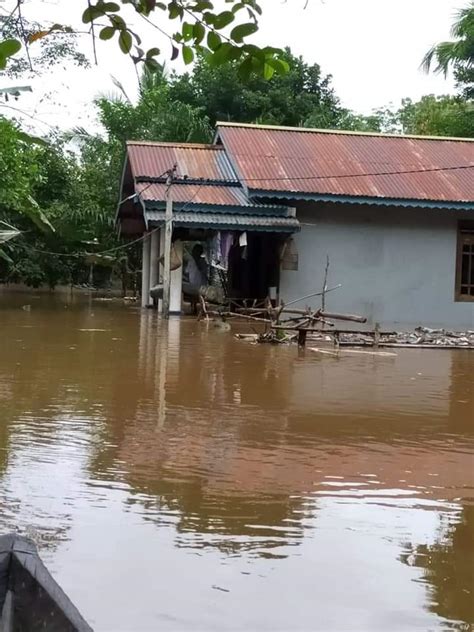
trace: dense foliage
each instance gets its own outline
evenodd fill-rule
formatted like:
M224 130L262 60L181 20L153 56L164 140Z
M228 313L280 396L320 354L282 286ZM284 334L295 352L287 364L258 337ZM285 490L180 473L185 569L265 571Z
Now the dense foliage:
M91 173L92 162L88 164L86 152L80 164L74 154L67 150L63 139L51 138L45 143L34 143L11 122L0 117L0 221L21 230L21 235L1 246L0 277L2 281L22 281L32 286L47 285L53 287L58 283L78 282L87 279L87 253L97 248L96 241L103 248L115 244L112 216L110 212L114 201L107 191L116 188L97 180L98 173ZM95 160L99 157L88 149L90 159ZM98 186L90 187L91 179L96 182Z
M75 0L83 8L82 21L92 39L94 52L96 56L96 39L115 40L122 53L130 57L136 64L142 63L150 69L157 68L156 57L163 52L158 48L143 50L139 30L128 18L125 9L132 8L138 17L155 28L170 41L170 58L174 61L180 54L185 64L191 64L197 52L206 56L209 63L217 66L229 61L237 62L241 76L257 73L268 79L275 73L286 73L287 66L281 55L281 51L272 47L258 47L247 42L247 38L258 32L258 21L262 11L257 0L227 0L215 3L208 0L172 0L166 3L154 0ZM67 37L77 31L71 25L59 23L28 29L22 11L22 0L12 0L12 11L0 17L0 70L7 67L12 57L24 51L31 66L30 49L43 40L67 44Z
M257 76L242 80L237 63L232 63L217 67L211 66L203 56L199 58L192 72L179 76L172 76L170 83L170 94L172 99L202 109L212 125L218 120L231 120L295 126L308 124L321 127L333 127L338 125L345 111L340 105L331 85L331 77L323 75L319 64L306 64L301 57L294 57L288 49L282 54L290 69L285 75L274 77L269 81Z
M442 72L446 75L451 67L458 87L466 98L474 98L474 4L472 0L468 5L459 11L456 19L451 29L453 40L436 44L427 53L423 61L424 68L429 71L434 64L436 72Z

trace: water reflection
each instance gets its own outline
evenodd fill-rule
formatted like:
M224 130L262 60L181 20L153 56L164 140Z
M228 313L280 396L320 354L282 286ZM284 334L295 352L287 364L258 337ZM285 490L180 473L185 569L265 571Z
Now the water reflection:
M474 624L474 506L470 505L463 508L461 514L454 524L440 525L438 538L433 544L413 545L407 545L406 550L402 557L403 562L423 569L423 579L428 584L431 598L429 608L438 615L449 621L460 622ZM465 630L466 626L461 623L453 626L460 630Z
M26 313L10 302L0 310L3 344L0 368L0 522L3 530L18 528L36 533L51 565L98 630L165 629L341 629L341 621L352 621L349 629L443 629L446 623L470 622L468 565L472 563L473 431L472 355L465 351L401 352L395 357L348 356L337 359L283 347L249 345L207 324L173 318L166 327L153 312L116 308L107 302L63 306L40 300ZM134 586L125 588L118 579L123 565L136 577ZM92 583L108 589L96 597L87 589ZM130 612L116 602L134 603ZM83 562L92 556L94 572ZM184 598L188 605L186 615L179 604ZM321 624L314 628L315 607ZM384 577L383 587L372 578Z

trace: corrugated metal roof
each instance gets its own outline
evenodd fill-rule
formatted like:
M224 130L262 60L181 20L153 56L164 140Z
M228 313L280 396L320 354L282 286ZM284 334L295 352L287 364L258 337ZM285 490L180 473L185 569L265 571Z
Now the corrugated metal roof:
M165 219L164 209L167 185L163 174L176 164L177 172L172 185L171 193L174 205L173 212L173 221L176 226L196 227L218 229L259 230L293 232L299 229L299 223L295 217L294 210L282 205L257 204L250 201L246 192L237 178L223 146L167 143L131 142L126 144L130 170L128 177L132 176L135 190L143 205L145 222L156 224L163 223Z
M240 179L251 191L285 192L297 194L323 194L343 196L461 202L474 202L474 160L474 141L464 140L334 132L293 128L286 128L218 123L217 133Z
M178 211L173 214L173 225L180 227L210 228L217 230L235 229L238 230L250 230L252 231L261 230L273 232L294 232L300 230L300 225L297 219L292 217L270 216L260 216L252 214L216 213L204 213L188 211ZM148 225L157 226L164 223L165 219L165 211L155 211L145 210L145 218Z
M172 188L172 198L174 203L191 207L196 206L211 206L238 207L251 209L258 213L259 208L263 213L266 209L278 209L286 210L285 206L259 205L250 202L243 189L239 187L226 185L190 184L175 182ZM140 182L135 184L135 190L139 194L141 199L148 207L153 203L164 203L166 191L166 184L162 183Z
M243 190L236 186L229 186L190 184L184 184L174 183L172 189L172 195L173 201L178 203L195 204L203 204L229 206L249 206L251 205ZM166 183L152 183L140 182L135 185L135 188L144 202L165 202Z
M157 178L176 165L177 169L177 177L187 177L191 179L230 182L239 182L223 147L214 145L146 142L132 141L127 143L127 155L130 162L131 169L134 179L148 177Z

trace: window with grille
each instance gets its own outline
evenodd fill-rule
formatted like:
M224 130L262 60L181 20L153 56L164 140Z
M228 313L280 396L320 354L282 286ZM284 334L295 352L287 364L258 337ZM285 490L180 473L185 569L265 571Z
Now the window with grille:
M456 285L456 300L463 301L474 301L474 221L459 222L458 239L458 243Z

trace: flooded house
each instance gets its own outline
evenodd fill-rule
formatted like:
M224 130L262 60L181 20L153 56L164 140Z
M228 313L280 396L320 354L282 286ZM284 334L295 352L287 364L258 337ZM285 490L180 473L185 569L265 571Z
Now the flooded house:
M280 299L286 302L322 290L328 261L328 286L342 286L326 297L332 311L355 312L367 317L369 323L402 328L420 325L474 329L474 140L408 136L229 123L217 123L214 143L206 145L172 143L128 142L117 219L122 235L134 238L143 236L142 306L152 303L149 291L160 279L160 255L163 251L166 199L173 197L173 255L181 263L188 244L202 244L213 282L224 284L226 295L238 299ZM180 313L182 309L182 282L185 263L171 272L171 312ZM171 187L166 184L169 171L174 169Z

